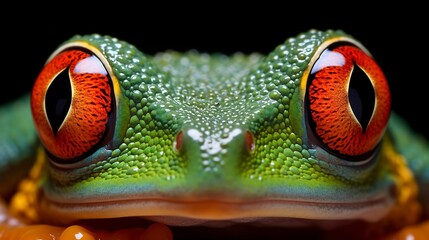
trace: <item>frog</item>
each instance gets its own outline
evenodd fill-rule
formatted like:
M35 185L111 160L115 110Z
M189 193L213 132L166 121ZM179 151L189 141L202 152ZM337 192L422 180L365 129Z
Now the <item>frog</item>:
M6 210L14 213L4 219L13 222L67 226L82 222L126 220L154 222L164 233L175 227L183 229L199 226L217 229L243 225L250 226L335 230L364 223L366 236L378 236L427 221L429 214L429 144L423 136L417 136L404 119L393 111L388 81L382 69L362 43L342 30L323 30L310 29L286 40L268 54L242 54L203 53L196 50L181 52L171 50L151 55L145 54L132 44L111 36L98 34L76 35L62 43L50 56L36 78L32 92L0 108L0 123L7 128L0 135L0 170L2 182L1 194L11 206Z

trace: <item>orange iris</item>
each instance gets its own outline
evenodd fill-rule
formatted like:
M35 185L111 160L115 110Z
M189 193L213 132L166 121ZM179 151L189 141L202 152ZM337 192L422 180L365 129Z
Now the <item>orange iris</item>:
M370 152L375 148L384 132L389 118L391 101L390 94L387 81L382 71L373 58L354 45L337 44L323 52L314 64L307 87L310 124L314 133L319 137L325 148L346 156L360 156Z
M86 153L101 141L106 131L110 114L112 110L112 90L110 76L100 60L89 52L76 49L71 49L62 52L55 56L43 69L37 78L32 92L31 105L34 120L38 133L43 144L50 153L61 159L73 159Z

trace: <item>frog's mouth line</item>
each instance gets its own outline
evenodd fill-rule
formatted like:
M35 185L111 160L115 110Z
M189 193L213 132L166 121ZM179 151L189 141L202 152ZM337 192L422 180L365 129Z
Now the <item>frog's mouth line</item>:
M52 216L56 222L61 221L66 224L82 219L98 219L132 217L140 217L164 223L170 225L180 226L203 225L212 222L240 222L259 221L264 219L277 218L309 220L362 220L372 222L380 220L389 210L393 204L393 200L387 196L380 196L377 198L369 199L365 201L353 202L315 202L282 199L280 200L276 199L234 202L217 200L197 201L183 201L171 199L149 199L107 200L94 203L64 203L54 202L44 199L41 203L41 207L44 216Z

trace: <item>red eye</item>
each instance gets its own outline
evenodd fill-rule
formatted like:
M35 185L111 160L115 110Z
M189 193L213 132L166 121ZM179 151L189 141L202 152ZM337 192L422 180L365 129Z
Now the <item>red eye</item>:
M322 52L320 56L313 65L307 84L307 106L310 126L315 135L319 138L325 148L341 155L352 156L360 156L370 152L377 146L386 127L390 112L390 94L387 81L382 71L373 58L359 48L350 44L334 44Z
M102 141L107 129L108 123L112 110L113 97L111 79L106 69L100 60L90 52L78 49L71 49L62 52L55 56L42 70L35 82L32 93L31 104L33 116L38 133L43 144L50 153L60 159L72 159L85 154Z

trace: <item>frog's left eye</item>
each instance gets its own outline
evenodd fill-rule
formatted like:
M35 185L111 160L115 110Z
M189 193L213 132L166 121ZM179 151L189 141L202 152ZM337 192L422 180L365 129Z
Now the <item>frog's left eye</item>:
M33 88L31 104L34 121L41 140L46 149L55 157L63 160L74 159L82 156L104 141L115 104L111 78L106 68L97 56L84 48L70 48L63 51L54 56L45 66L37 78Z
M323 147L329 151L343 156L356 157L368 154L377 146L386 127L390 112L390 95L387 81L381 69L370 55L360 47L354 44L346 42L336 42L326 47L314 61L310 72L308 76L306 94L306 106L308 113L308 120L311 130Z

